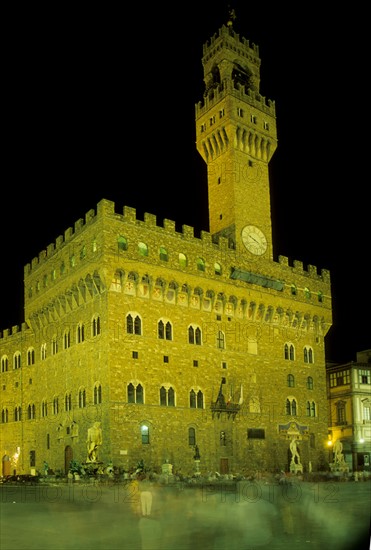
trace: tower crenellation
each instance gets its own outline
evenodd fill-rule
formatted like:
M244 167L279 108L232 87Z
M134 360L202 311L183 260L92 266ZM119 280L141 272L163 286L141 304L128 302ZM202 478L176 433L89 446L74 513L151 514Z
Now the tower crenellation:
M203 46L203 61L215 53L214 50L222 47L221 43L223 39L227 41L224 47L229 47L233 50L236 50L235 44L237 43L241 46L241 50L237 49L237 53L244 56L257 63L260 64L259 53L259 47L256 43L251 43L249 39L242 37L232 29L222 24L217 33L215 33L210 37L209 41L206 41ZM234 42L228 43L228 39L233 36Z

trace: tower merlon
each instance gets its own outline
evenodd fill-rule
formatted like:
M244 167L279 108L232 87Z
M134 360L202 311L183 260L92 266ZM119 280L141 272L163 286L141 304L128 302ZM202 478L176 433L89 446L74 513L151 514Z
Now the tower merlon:
M9 328L5 329L1 332L0 333L0 339L4 339L9 338L18 334L21 334L26 332L29 331L29 327L28 327L27 323L24 322L20 324L22 325L13 325L10 330Z
M149 213L145 212L144 215L144 221L147 225L152 226L156 226L157 224L157 219L156 215Z
M208 95L205 96L203 102L201 100L195 104L195 115L197 119L207 113L210 109L218 104L228 93L232 93L235 98L243 100L251 106L263 112L272 118L276 118L276 110L275 101L270 99L266 99L266 97L250 89L246 90L241 84L238 88L229 89L227 84L224 86L218 85L213 91L213 96L209 97Z
M239 43L242 51L246 55L250 55L259 58L259 46L254 43L250 43L250 41L242 36L242 37L231 28L224 25L218 30L218 32L211 36L209 40L204 43L203 48L203 61L206 56L211 54L212 50L218 47L223 40L227 40L227 48L228 46L228 39L231 38L235 41ZM237 53L241 54L241 52Z
M164 219L163 223L164 227L165 230L172 233L176 231L176 226L175 221L167 219Z
M330 281L330 270L322 268L320 272L318 267L308 263L306 271L304 268L304 262L297 260L293 260L292 265L290 265L289 259L287 256L279 255L278 258L278 263L283 266L287 266L291 270L298 273L306 275L314 279L320 279L327 283L331 282Z

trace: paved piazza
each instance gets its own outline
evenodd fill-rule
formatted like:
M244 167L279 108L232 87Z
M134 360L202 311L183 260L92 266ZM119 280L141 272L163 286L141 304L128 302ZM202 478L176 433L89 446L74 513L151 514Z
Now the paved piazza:
M1 498L1 550L196 550L253 550L257 549L286 550L369 550L369 528L371 516L371 481L323 483L296 482L289 486L258 482L240 481L235 493L222 483L215 492L206 486L197 488L179 488L159 486L154 488L151 518L142 518L138 513L137 496L129 484L124 483L108 485L102 484L16 485L4 484L0 486Z

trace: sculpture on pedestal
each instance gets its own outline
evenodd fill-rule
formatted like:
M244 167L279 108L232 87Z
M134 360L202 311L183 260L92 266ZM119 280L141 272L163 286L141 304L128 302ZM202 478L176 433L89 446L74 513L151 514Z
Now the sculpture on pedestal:
M294 473L301 472L303 471L303 469L300 458L300 455L298 451L297 442L297 438L293 437L290 443L291 459L290 467L290 471Z
M343 446L341 441L337 440L335 443L334 448L334 460L335 464L340 466L344 465L345 461L343 453Z
M95 463L97 462L97 454L98 448L102 443L102 431L100 422L95 422L88 430L87 444L87 448L88 454L86 462Z

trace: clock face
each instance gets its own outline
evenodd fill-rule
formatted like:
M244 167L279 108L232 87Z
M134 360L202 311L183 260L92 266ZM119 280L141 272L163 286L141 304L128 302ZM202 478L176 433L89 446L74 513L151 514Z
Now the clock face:
M265 236L263 232L257 227L252 225L248 225L243 228L241 233L244 246L253 254L259 256L265 253L267 249L267 241Z

